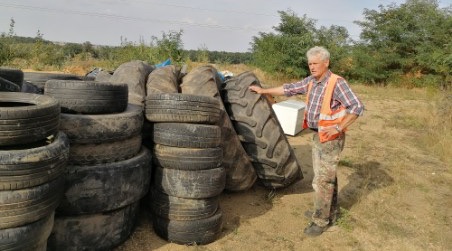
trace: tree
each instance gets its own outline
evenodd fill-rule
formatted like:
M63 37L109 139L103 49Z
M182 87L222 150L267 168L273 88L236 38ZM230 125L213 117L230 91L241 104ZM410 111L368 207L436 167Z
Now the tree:
M385 7L380 5L378 10L364 9L364 21L355 22L362 27L361 42L367 49L360 52L361 53L373 55L373 60L377 60L378 69L375 65L363 64L357 58L355 68L364 67L363 75L357 77L368 78L372 71L378 70L383 73L377 80L385 83L404 79L410 85L424 85L426 81L442 85L446 82L451 68L451 51L450 35L452 31L452 24L451 7L440 9L437 0L409 0L399 6L392 4ZM363 55L354 55L360 57Z
M330 51L334 58L332 66L334 70L341 74L345 73L344 66L341 62L349 58L348 51L348 45L351 41L348 32L345 27L337 26L315 28L316 21L305 16L301 17L297 16L292 10L287 11L279 11L281 21L277 26L273 27L276 33L266 33L260 32L258 37L253 37L252 48L254 59L254 63L259 67L269 72L280 73L288 76L297 78L309 75L309 70L307 67L307 60L305 55L308 49L316 45L324 46Z
M252 48L254 59L254 63L265 71L284 74L293 77L300 77L306 75L308 71L306 67L307 63L304 55L308 49L314 45L315 21L304 16L300 19L292 10L288 11L279 11L281 22L278 26L273 27L276 33L266 33L262 32L257 36L253 37Z

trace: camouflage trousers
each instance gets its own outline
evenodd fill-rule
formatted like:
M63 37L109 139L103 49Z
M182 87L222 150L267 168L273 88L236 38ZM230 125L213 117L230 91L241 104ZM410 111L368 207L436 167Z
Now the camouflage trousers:
M327 226L330 222L335 217L339 210L337 201L338 187L336 171L339 162L339 158L344 146L345 140L345 133L339 138L328 142L320 143L318 133L314 133L312 149L312 153L314 176L312 184L314 191L314 213L311 220L319 226Z

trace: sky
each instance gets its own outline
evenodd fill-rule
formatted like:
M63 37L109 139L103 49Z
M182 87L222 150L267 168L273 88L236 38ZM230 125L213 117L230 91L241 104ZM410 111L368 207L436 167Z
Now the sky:
M15 22L14 30L16 35L21 36L36 37L38 30L42 34L44 39L57 42L71 42L82 43L87 41L96 45L108 45L117 46L121 44L121 39L137 43L142 40L149 45L153 36L161 39L163 33L168 34L172 31L178 32L182 30L183 49L206 49L212 51L244 52L249 51L252 38L262 32L274 32L273 27L280 23L279 11L291 10L301 17L305 15L309 18L316 20L317 27L337 25L346 27L352 39L359 40L360 27L352 22L363 19L363 10L367 8L377 10L379 5L386 6L393 3L400 5L406 0L258 0L126 0L0 0L0 32L8 33L12 17ZM452 4L452 0L441 0L440 8Z

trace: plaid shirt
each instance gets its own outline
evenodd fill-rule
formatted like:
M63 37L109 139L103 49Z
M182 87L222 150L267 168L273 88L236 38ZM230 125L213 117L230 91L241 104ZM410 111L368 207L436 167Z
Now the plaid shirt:
M310 76L298 82L285 84L283 86L285 95L290 96L298 94L306 94L308 90L308 86L311 81L313 82L309 98L309 102L307 105L307 123L310 128L318 128L318 124L320 112L326 85L332 73L329 70L327 74L322 80L316 81L314 77ZM347 112L360 116L363 114L364 106L358 98L353 92L347 83L343 78L339 78L337 82L334 90L331 104L331 108L333 111L337 109L342 105L346 108Z

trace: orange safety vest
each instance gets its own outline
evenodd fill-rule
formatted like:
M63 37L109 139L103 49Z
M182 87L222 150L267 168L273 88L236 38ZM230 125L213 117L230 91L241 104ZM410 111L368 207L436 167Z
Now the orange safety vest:
M337 125L342 121L346 114L346 108L342 106L338 109L334 111L331 110L331 101L336 84L337 80L342 77L332 73L328 81L324 95L319 118L318 127L319 139L321 143L326 142L337 138L342 134L338 132L338 133L328 137L322 130L327 127L333 127ZM310 103L309 102L309 96L312 86L313 82L310 82L308 88L306 100L306 104ZM308 128L307 119L307 112L305 109L304 116L303 128ZM342 130L345 131L345 128Z

